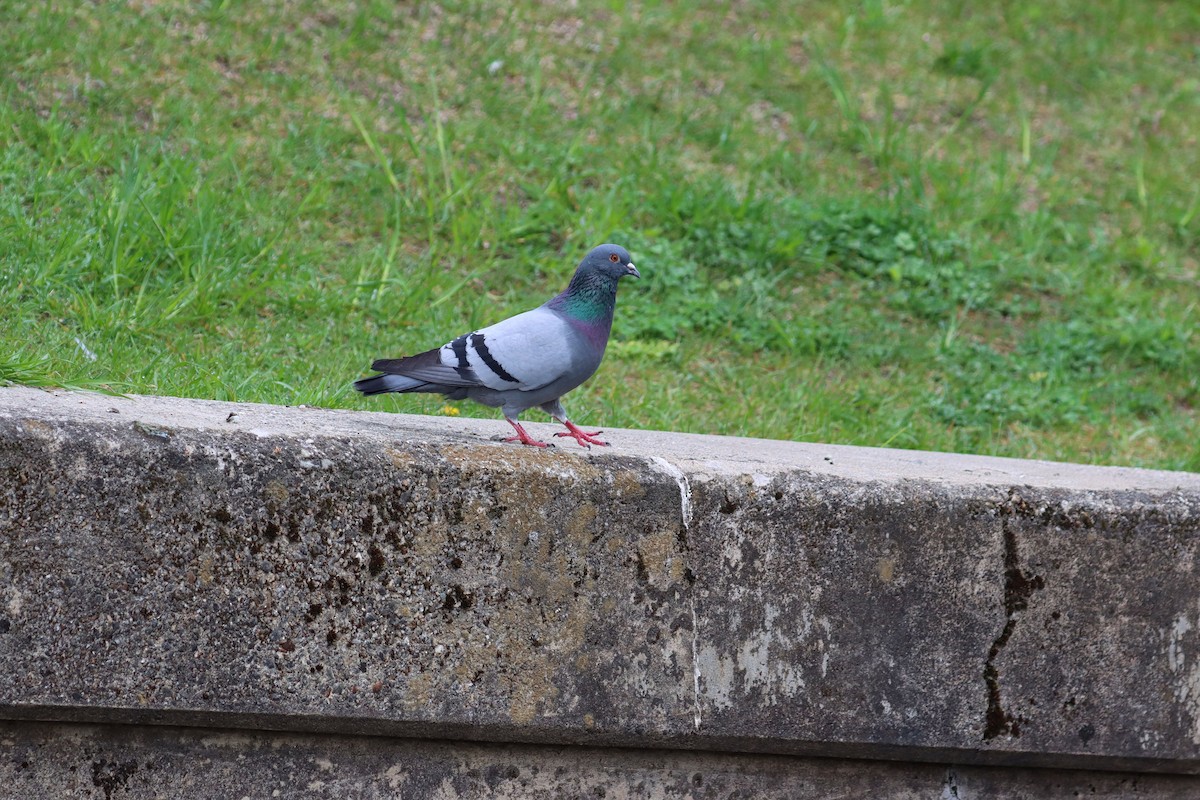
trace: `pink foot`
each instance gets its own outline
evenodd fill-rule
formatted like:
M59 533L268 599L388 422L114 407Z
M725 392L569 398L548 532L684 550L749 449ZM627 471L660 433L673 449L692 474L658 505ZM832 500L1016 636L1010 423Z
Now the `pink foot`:
M554 434L555 437L564 437L569 436L574 438L581 447L589 447L593 444L600 446L609 446L608 443L596 438L603 431L589 432L584 431L570 421L563 421L563 424L568 428L568 432L559 432Z
M513 437L507 437L502 441L509 442L519 442L524 445L546 448L552 446L548 443L538 441L530 437L520 424L514 420L509 419L508 421L516 431L518 435Z

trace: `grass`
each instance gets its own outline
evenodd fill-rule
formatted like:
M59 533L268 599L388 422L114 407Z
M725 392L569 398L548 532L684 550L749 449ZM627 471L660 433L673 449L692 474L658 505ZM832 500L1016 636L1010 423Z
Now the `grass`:
M0 381L265 402L439 413L440 397L358 399L348 386L374 358L414 352L538 303L562 287L579 256L601 240L625 243L646 277L622 290L610 354L597 377L568 398L567 408L584 423L1200 470L1200 146L1200 8L1189 3L1012 2L976 10L935 0L790 9L774 4L523 4L510 10L474 3L296 3L28 4L8 14L0 39ZM460 413L494 417L492 410L460 404Z

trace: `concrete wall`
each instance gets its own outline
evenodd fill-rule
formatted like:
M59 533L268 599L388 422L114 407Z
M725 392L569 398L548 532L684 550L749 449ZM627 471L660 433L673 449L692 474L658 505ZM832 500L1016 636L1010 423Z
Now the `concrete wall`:
M1110 796L1200 797L1200 655L1200 475L634 431L612 431L612 449L542 451L497 443L504 423L10 389L0 389L0 713L0 770L52 787L73 778L93 793L177 794L192 786L274 786L283 764L310 781L359 781L364 791L389 792L388 770L401 763L413 786L447 786L447 796L496 793L512 769L552 794L610 779L607 790L716 797L776 784L848 793L872 775L900 797L988 796L985 786L1059 785L1064 795L1091 787ZM253 765L246 775L213 752ZM160 773L145 769L147 761L177 765ZM321 777L326 761L346 768Z

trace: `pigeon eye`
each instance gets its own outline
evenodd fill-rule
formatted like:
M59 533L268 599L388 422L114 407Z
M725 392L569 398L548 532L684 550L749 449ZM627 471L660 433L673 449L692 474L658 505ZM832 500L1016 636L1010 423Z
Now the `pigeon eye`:
M614 263L619 261L619 256L615 253L610 255L610 261L614 262Z

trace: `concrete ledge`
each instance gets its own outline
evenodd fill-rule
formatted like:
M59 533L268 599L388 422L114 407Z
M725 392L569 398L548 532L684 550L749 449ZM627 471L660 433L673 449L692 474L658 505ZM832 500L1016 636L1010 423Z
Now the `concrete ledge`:
M184 796L211 798L271 797L350 798L494 798L498 800L558 800L562 798L660 798L794 800L861 798L981 800L987 798L1046 800L1106 799L1195 800L1197 781L1185 776L968 766L613 748L515 745L185 728L0 722L0 798L89 797L125 800Z
M0 718L62 722L122 722L492 741L733 751L1102 770L1200 773L1200 475L633 431L612 431L613 449L536 451L495 442L503 423L149 398L124 398L0 388L0 674Z

